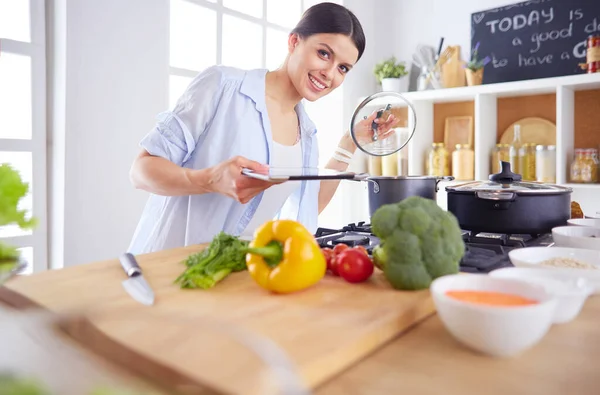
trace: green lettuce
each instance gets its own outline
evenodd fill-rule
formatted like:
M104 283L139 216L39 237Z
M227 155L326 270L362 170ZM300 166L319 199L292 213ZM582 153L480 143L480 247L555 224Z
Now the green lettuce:
M27 195L29 191L29 187L28 183L23 182L19 173L8 164L0 164L0 226L15 224L21 229L25 230L34 228L37 224L36 218L26 218L26 211L18 208L21 199ZM19 258L19 254L16 248L0 241L0 262L13 261Z

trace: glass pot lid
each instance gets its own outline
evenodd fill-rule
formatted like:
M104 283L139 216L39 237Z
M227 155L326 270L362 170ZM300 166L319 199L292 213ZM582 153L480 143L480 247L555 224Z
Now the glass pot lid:
M489 176L490 181L486 182L481 181L471 182L454 186L445 187L446 191L467 193L480 192L514 192L518 194L559 194L572 192L571 188L550 184L543 183L522 181L522 176L511 171L509 162L501 161L502 169L500 173L494 174Z
M416 113L411 103L400 94L395 92L378 92L368 97L360 103L355 110L350 123L350 133L355 143L360 150L371 156L385 156L393 154L406 146L414 134L416 126Z

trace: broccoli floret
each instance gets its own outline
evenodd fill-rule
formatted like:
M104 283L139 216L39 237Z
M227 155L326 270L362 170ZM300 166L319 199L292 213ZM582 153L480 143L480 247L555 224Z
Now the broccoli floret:
M372 229L375 235L379 237L382 243L373 250L374 265L382 269L387 279L394 288L405 290L415 290L427 288L435 278L445 275L457 273L459 269L459 263L465 252L465 247L458 222L453 214L440 208L435 201L414 195L396 204L383 206L374 213L372 220Z

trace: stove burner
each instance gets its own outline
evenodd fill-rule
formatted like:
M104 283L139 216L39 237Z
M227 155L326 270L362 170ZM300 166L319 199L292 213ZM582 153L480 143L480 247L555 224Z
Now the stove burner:
M508 256L511 249L535 246L549 246L553 242L551 234L534 235L502 234L462 231L462 236L466 249L465 254L460 263L460 272L485 273L501 268L513 266ZM349 224L340 229L318 228L315 234L315 238L321 248L327 247L332 248L339 244L346 244L352 247L360 245L364 246L370 254L379 243L379 238L372 233L370 224L363 222Z
M360 246L369 245L370 239L368 236L357 235L351 234L347 234L337 239L332 240L332 244L336 245L337 244L345 244L351 247L357 246L362 245Z

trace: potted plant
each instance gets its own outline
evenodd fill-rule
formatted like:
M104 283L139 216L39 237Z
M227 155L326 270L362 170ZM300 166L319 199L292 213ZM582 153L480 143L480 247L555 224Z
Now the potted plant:
M378 82L382 85L382 90L384 91L403 92L407 90L408 86L408 78L402 78L408 74L408 72L404 62L397 62L395 56L375 65L374 73Z
M478 51L480 44L478 41L476 45L472 51L470 61L466 63L466 74L467 84L470 86L477 85L481 85L483 80L483 74L484 68L491 60L489 55L482 59L478 59Z
M23 182L19 173L7 164L0 164L0 226L15 224L21 229L32 229L37 223L35 218L26 219L26 210L20 210L18 206L20 201L29 191L29 185ZM15 268L22 260L16 247L4 242L0 241L0 285L3 279L9 278L5 275Z

